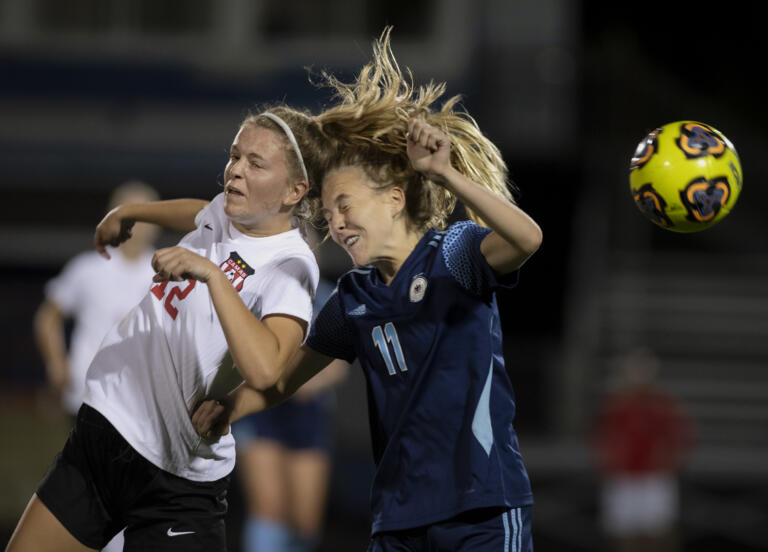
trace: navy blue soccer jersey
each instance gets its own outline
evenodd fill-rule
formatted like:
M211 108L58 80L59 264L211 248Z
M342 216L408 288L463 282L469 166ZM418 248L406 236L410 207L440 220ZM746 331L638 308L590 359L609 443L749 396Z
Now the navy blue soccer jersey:
M491 231L464 220L441 232L428 230L387 287L374 267L354 268L339 279L337 288L316 319L306 344L318 353L351 361L358 358L367 379L369 417L376 470L371 490L372 533L405 529L448 519L470 509L497 506L515 507L533 503L530 483L522 461L513 424L516 404L502 354L502 337L495 290L516 284L516 273L499 282L480 251L480 242Z

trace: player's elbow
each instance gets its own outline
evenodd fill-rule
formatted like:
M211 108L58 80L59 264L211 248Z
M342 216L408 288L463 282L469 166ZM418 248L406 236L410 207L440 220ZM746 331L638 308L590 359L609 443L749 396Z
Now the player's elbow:
M535 253L541 246L543 239L543 233L539 225L534 222L531 222L531 226L526 233L525 240L523 241L522 248L525 254L529 257Z
M279 376L276 374L260 374L256 375L252 375L244 378L247 385L259 391L264 392L274 387L279 380Z
M275 386L280 379L281 373L280 367L272 366L266 366L259 363L254 363L250 365L238 368L238 370L248 386L258 391L264 392Z
M519 268L538 250L541 245L543 237L542 232L539 226L532 222L530 227L525 233L521 235L513 247L510 247L509 256L503 263L498 264L507 270L502 270L503 274Z

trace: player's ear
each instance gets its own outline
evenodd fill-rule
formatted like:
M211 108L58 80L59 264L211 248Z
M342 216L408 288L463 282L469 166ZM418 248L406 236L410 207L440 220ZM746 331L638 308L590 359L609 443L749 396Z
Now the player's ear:
M387 191L387 196L393 218L397 216L404 211L406 202L405 192L400 186L392 186Z
M308 189L308 183L304 180L293 180L286 190L285 202L289 205L297 205L307 193Z

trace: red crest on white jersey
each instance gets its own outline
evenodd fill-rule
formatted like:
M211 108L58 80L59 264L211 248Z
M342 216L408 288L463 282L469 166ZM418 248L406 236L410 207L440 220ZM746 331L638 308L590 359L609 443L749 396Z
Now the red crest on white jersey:
M223 262L220 266L232 284L238 292L241 290L245 279L254 273L254 270L234 251L230 253L229 258Z

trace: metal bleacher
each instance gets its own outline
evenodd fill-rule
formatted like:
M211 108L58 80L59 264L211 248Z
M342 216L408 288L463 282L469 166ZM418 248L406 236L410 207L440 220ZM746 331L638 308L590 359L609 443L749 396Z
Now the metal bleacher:
M692 235L679 235L658 230L641 218L628 198L626 188L615 184L625 177L621 167L607 168L597 160L585 160L585 180L598 184L584 191L573 228L571 276L563 354L559 362L559 430L573 446L568 459L580 459L581 473L595 475L585 469L583 443L599 404L615 382L618 357L635 346L647 346L657 354L661 363L657 381L663 389L681 399L694 424L695 444L681 477L681 524L686 543L696 549L715 549L718 542L730 550L763 550L768 536L768 291L768 255L763 244L764 222L745 209L736 213L720 227ZM554 520L574 538L594 504L584 500ZM553 476L552 499L564 499L564 487L571 497L580 490ZM619 152L608 152L607 158L619 158Z
M768 435L768 288L768 258L719 255L715 264L711 256L697 253L655 253L651 255L618 255L611 275L601 293L601 323L603 376L595 380L604 384L608 379L609 355L632 343L643 343L653 349L661 359L660 383L668 391L681 398L695 422L697 441L702 445L741 447L765 446Z
M643 343L653 349L662 361L658 381L662 388L680 398L693 421L695 430L695 447L684 472L682 522L689 542L711 543L720 539L749 550L763 548L768 518L765 507L765 493L768 486L768 287L768 257L718 254L716 258L696 252L656 253L649 255L617 255L611 272L599 293L599 346L596 350L596 370L593 387L586 392L596 399L610 386L615 355L631 344ZM732 511L732 515L720 516L721 511Z

